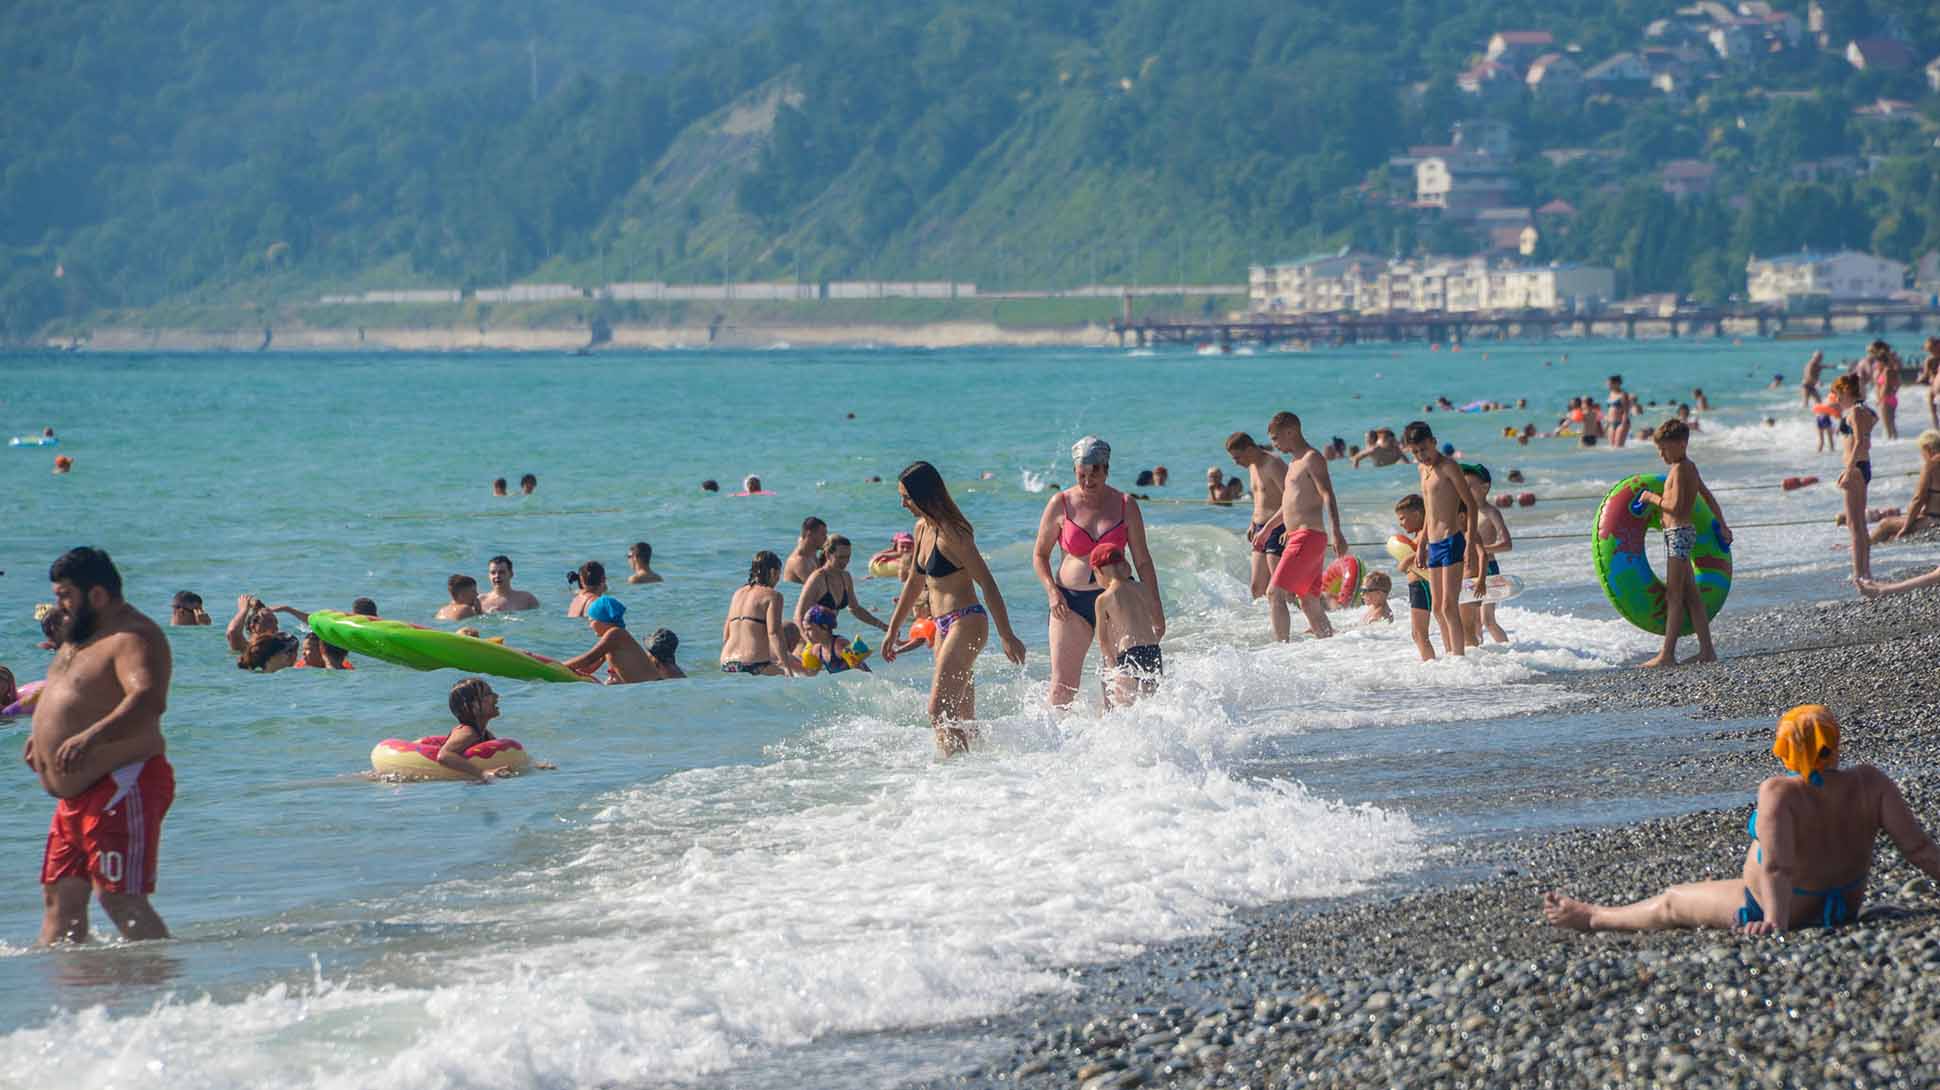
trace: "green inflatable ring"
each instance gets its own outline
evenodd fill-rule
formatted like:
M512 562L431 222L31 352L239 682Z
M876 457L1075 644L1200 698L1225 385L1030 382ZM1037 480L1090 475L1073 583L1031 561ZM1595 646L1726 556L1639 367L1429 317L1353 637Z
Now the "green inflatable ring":
M1651 568L1644 548L1647 534L1661 530L1661 512L1654 506L1645 506L1645 514L1634 513L1631 505L1639 493L1646 490L1662 493L1665 477L1638 475L1616 483L1607 493L1597 513L1594 528L1595 568L1606 596L1620 615L1646 632L1663 635L1666 623L1666 586ZM1732 579L1731 547L1721 538L1719 521L1701 495L1693 507L1693 524L1699 533L1692 554L1694 573L1707 617L1715 617L1727 599ZM1695 632L1691 617L1686 616L1682 636Z
M516 679L556 682L586 682L594 680L571 670L554 660L482 639L396 621L329 611L316 611L309 615L309 625L320 639L347 651L418 670L449 668Z

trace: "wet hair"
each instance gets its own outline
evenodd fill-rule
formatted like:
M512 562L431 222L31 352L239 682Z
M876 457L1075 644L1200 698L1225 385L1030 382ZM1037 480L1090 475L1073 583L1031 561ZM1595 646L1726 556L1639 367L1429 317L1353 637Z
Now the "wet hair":
M176 592L170 606L175 609L186 609L195 610L203 607L203 601L200 595L192 591L184 590Z
M1147 469L1138 471L1135 480L1135 486L1143 486L1148 487L1154 484L1155 477L1151 470Z
M1410 493L1394 503L1395 512L1414 511L1425 511L1425 503L1422 496L1417 493Z
M1921 432L1916 439L1916 444L1921 451L1931 453L1940 450L1940 431L1929 429Z
M817 530L827 530L827 523L818 517L810 516L803 520L801 527L801 535L805 536Z
M54 561L49 570L49 582L68 582L84 593L95 587L102 587L114 601L122 597L122 582L120 574L105 551L90 547L76 547L63 554Z
M568 582L583 589L601 586L606 583L606 574L603 564L595 560L585 561L575 572L568 572Z
M768 550L762 550L754 554L748 573L746 585L751 586L758 585L773 586L778 578L782 568L782 561L776 553Z
M237 668L255 671L263 670L271 659L284 652L296 655L301 654L301 644L295 635L281 632L260 633L251 638L246 647L237 660Z
M347 652L342 648L325 641L319 640L320 650L327 665L333 669L344 669Z
M1380 571L1371 571L1363 578L1362 588L1367 591L1387 593L1392 591L1392 581L1389 575Z
M459 681L451 688L448 700L448 709L458 724L482 730L482 706L485 699L492 691L485 679L473 677Z
M850 539L843 535L832 535L827 540L821 553L824 561L837 550L843 548L853 549Z
M1684 421L1673 418L1659 425L1653 435L1658 444L1689 441L1689 427Z
M1620 387L1623 380L1621 374L1613 374L1608 377L1607 382L1616 384Z
M679 643L679 637L669 629L660 628L653 633L647 642L646 649L651 656L660 663L672 665Z
M1289 411L1282 411L1275 414L1269 422L1269 432L1278 431L1286 428L1301 429L1301 421L1297 415Z
M972 532L970 524L953 501L939 472L928 461L916 461L907 466L899 475L899 481L912 503L925 518L939 528L946 527L966 535Z
M488 563L488 567L493 564L503 563L507 568L509 572L515 570L513 562L509 556L501 554L491 557Z
M493 480L492 486L495 493L502 493L508 490L508 483L506 478L500 477Z
M368 597L359 597L354 599L350 611L355 615L371 617L379 617L378 608L374 600Z
M650 544L644 541L640 541L633 544L629 550L629 557L636 557L644 564L651 565L652 549Z
M1434 435L1430 426L1424 421L1417 420L1409 423L1404 427L1402 435L1402 442L1407 445L1413 445L1420 442L1434 440Z
M719 483L713 479L706 479L701 482L701 490L705 492L718 493L719 489Z
M535 474L527 473L520 477L520 484L522 489L530 487L536 489L537 479Z
M1850 374L1838 376L1831 386L1831 393L1836 396L1842 393L1857 402L1864 399L1863 389L1857 377Z
M1230 453L1236 453L1242 450L1255 448L1259 445L1246 431L1236 431L1227 438L1224 448Z
M477 586L476 578L463 574L452 574L448 579L447 584L448 592L455 598L458 593L468 587L475 590Z

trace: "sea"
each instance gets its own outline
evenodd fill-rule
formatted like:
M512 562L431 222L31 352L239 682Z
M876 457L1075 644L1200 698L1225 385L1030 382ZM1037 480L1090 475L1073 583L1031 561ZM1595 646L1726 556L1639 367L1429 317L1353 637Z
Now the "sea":
M18 764L0 798L0 1086L449 1088L894 1086L976 1064L993 1046L985 1023L1068 993L1073 970L1230 926L1244 912L1463 878L1484 841L1742 802L1750 783L1695 783L1677 797L1645 796L1610 767L1701 743L1707 731L1678 712L1607 711L1573 701L1558 680L1641 661L1657 641L1618 618L1595 583L1588 530L1599 496L1625 475L1661 470L1654 449L1506 439L1504 429L1554 428L1565 402L1620 372L1658 420L1701 387L1711 401L1690 451L1737 528L1734 585L1717 627L1764 605L1850 597L1832 454L1819 454L1795 384L1808 352L1856 359L1863 337L1813 343L1728 340L1365 346L1224 356L1113 350L870 350L544 354L0 355L0 435L56 430L59 447L0 449L0 657L24 682L45 673L34 606L51 598L45 566L78 543L110 551L135 605L162 620L174 591L199 591L217 624L169 630L175 665L165 727L179 788L163 834L156 904L174 939L37 951L39 865L52 802ZM1501 562L1527 589L1499 612L1512 641L1456 661L1419 662L1405 630L1337 613L1338 638L1277 644L1247 585L1247 507L1204 503L1205 469L1231 471L1223 440L1293 409L1315 443L1419 419L1536 502L1507 515L1518 544ZM924 713L931 658L919 651L869 673L786 681L718 674L720 626L755 550L786 552L809 514L855 541L856 566L907 526L895 475L916 458L938 465L970 520L1031 656L1020 669L989 648L977 673L982 744L965 758L937 758ZM354 672L238 670L221 632L240 593L312 611L371 596L385 616L431 623L452 572L478 576L502 552L544 608L477 622L513 645L564 658L592 644L585 622L565 617L568 569L602 560L637 632L674 629L689 680L624 687L501 681L503 733L559 768L487 786L366 779L373 743L444 732L452 671L423 673L364 659ZM1141 491L1169 620L1164 687L1134 708L1105 713L1094 691L1062 717L1045 708L1047 603L1029 565L1033 530L1084 433L1112 443L1112 484L1164 464L1170 483ZM1377 565L1414 469L1332 466L1348 537ZM1909 389L1902 440L1876 444L1875 504L1906 502L1926 403ZM664 584L624 585L626 547L647 540ZM1436 398L1527 403L1526 411L1424 412ZM894 587L857 573L861 601L886 617ZM1940 561L1922 545L1896 548L1880 569ZM534 494L493 497L491 480L536 474ZM750 473L773 495L733 497ZM1824 482L1788 493L1778 481L1805 474Z

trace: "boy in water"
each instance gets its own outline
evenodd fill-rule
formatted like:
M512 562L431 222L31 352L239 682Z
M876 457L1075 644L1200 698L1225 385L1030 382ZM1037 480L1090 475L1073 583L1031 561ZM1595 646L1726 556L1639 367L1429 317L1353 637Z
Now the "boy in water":
M1417 458L1425 516L1415 562L1429 577L1429 588L1447 654L1463 656L1466 640L1459 608L1463 567L1478 524L1478 502L1471 493L1455 460L1441 451L1428 424L1414 420L1403 431L1404 447ZM1478 576L1478 594L1483 581Z
M1416 558L1412 556L1400 567L1408 581L1412 636L1423 662L1436 659L1429 636L1432 598L1426 577L1416 565ZM1425 504L1420 494L1408 494L1394 505L1397 521L1403 532L1418 549L1425 520Z
M1391 578L1385 572L1369 571L1362 581L1362 599L1368 610L1361 620L1364 625L1378 623L1392 623L1393 617L1388 601L1392 588Z
M1719 537L1728 546L1733 538L1720 507L1703 482L1695 465L1686 457L1689 431L1683 423L1674 419L1658 427L1655 440L1663 462L1669 467L1662 495L1645 489L1637 495L1640 502L1660 507L1666 551L1666 620L1661 653L1641 665L1646 668L1677 666L1675 648L1688 613L1699 643L1698 663L1716 661L1707 614L1696 584L1691 557L1698 531L1693 522L1694 503L1701 495L1717 518Z
M447 587L450 601L435 614L437 620L466 620L482 614L476 578L462 574L452 574L448 579Z
M1286 533L1283 524L1270 533L1262 532L1282 503L1287 466L1279 457L1261 446L1246 432L1233 432L1224 445L1234 463L1248 470L1255 507L1246 537L1252 547L1250 592L1253 600L1268 595L1275 632L1285 631L1291 623L1285 592L1271 585L1271 576L1285 549Z
M1329 544L1337 556L1347 556L1349 549L1341 527L1337 501L1325 457L1304 440L1301 421L1294 413L1282 411L1270 420L1268 430L1276 448L1291 456L1282 483L1281 507L1254 536L1265 535L1269 541L1277 530L1285 529L1285 550L1271 577L1271 584L1297 600L1315 638L1327 638L1333 634L1320 588ZM1289 619L1275 616L1275 637L1283 642L1290 638Z
M1477 538L1484 554L1468 570L1485 578L1500 574L1496 556L1513 548L1512 539L1503 514L1487 500L1493 483L1490 471L1480 464L1466 464L1461 467L1465 481L1478 503ZM1479 647L1483 643L1482 635L1485 627L1490 638L1499 643L1508 643L1506 633L1497 622L1495 603L1464 603L1460 606L1468 644Z
M625 684L657 680L660 674L647 653L624 627L625 605L611 595L602 595L587 605L584 615L597 638L595 645L583 654L564 661L565 667L590 677L603 662L608 668L607 684Z
M1096 603L1097 631L1103 660L1111 665L1103 685L1106 706L1130 706L1139 696L1154 693L1164 669L1156 626L1157 604L1148 588L1136 581L1121 547L1113 542L1095 546L1088 560L1104 588Z

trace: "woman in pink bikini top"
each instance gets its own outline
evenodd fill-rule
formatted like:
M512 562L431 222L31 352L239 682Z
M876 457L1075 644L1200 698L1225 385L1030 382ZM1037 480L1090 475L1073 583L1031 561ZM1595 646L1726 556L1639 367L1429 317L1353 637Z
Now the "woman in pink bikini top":
M1111 543L1125 547L1141 580L1158 596L1156 575L1147 544L1142 516L1136 500L1105 483L1109 472L1110 446L1100 438L1086 435L1072 447L1076 485L1053 496L1046 504L1036 537L1033 565L1047 595L1052 673L1050 701L1055 708L1068 705L1076 695L1087 652L1095 640L1095 603L1102 590L1089 566L1088 556L1097 545ZM1051 558L1054 546L1064 554L1054 569ZM1162 606L1158 626L1163 633Z

